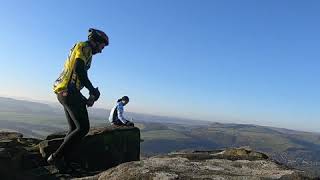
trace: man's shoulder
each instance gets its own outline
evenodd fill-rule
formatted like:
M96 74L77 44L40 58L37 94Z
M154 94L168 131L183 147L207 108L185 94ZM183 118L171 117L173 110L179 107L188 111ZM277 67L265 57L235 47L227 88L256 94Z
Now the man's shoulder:
M76 46L83 47L89 46L89 43L86 41L78 41L80 42L76 42Z
M92 54L92 50L88 42L84 41L86 42L77 42L75 46L77 51L81 51L81 53L83 53L88 59Z

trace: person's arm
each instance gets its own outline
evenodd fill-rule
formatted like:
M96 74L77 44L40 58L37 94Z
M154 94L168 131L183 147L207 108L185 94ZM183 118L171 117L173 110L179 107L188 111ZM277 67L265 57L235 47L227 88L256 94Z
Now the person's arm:
M76 59L75 68L75 72L76 72L79 79L82 84L89 90L90 94L92 94L95 90L95 89L92 84L88 77L87 70L85 68L85 63L84 61L80 59Z
M118 105L117 107L117 111L118 119L124 124L125 124L129 121L128 120L124 118L123 114L124 110L122 106Z

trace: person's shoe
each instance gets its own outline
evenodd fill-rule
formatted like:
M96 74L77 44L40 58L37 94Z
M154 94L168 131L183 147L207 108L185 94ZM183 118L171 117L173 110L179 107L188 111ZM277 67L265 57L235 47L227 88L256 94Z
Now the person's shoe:
M54 154L51 154L47 159L48 164L53 165L55 164L57 160L54 156Z
M59 172L60 173L64 174L65 173L69 173L73 171L74 170L70 169L62 158L59 158L59 159L54 156L54 154L52 154L48 157L47 161L49 164L55 166Z

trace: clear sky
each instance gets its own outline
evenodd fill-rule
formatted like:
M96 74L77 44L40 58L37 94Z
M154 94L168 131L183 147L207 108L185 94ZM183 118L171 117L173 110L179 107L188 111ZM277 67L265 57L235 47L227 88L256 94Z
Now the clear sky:
M52 91L52 84L61 71L69 50L75 42L86 40L88 27L93 27L104 30L110 36L110 46L104 49L103 53L95 56L89 74L94 85L99 87L102 95L98 106L110 108L119 96L126 95L132 98L127 110L130 111L224 122L249 123L315 131L320 131L320 85L319 81L320 33L320 1L314 0L303 1L291 0L201 0L149 0L61 1L1 1L0 14L0 51L1 70L0 75L0 95L25 97L38 100L57 101Z

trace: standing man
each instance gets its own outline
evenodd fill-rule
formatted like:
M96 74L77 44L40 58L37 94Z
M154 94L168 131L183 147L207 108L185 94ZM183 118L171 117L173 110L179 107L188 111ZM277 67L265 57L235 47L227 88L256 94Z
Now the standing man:
M89 29L88 40L84 42L79 42L74 45L64 65L63 71L59 77L55 82L53 90L57 95L57 99L63 106L69 126L69 131L64 139L63 143L60 146L53 154L51 154L47 160L49 164L56 164L74 150L74 147L80 143L82 138L88 133L90 125L88 116L87 107L91 107L98 99L100 95L98 88L94 88L88 77L87 72L91 64L92 56L98 53L101 53L104 47L109 45L109 41L108 36L102 31L93 28ZM88 100L82 95L80 91L85 86L89 91L90 96Z

